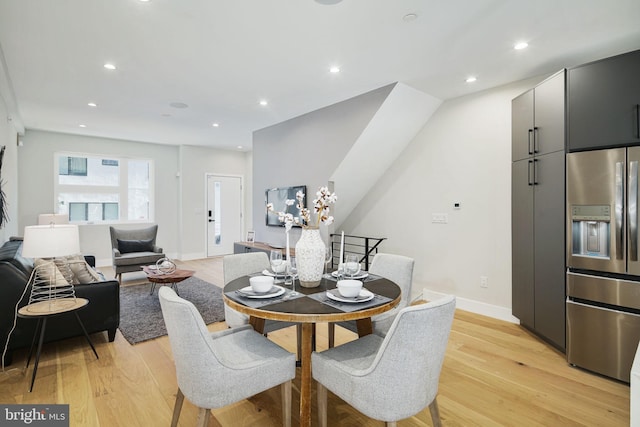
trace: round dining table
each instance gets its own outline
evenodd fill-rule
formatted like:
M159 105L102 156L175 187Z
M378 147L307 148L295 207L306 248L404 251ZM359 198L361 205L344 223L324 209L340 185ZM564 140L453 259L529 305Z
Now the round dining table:
M356 321L359 337L372 333L371 316L390 310L400 302L401 290L393 281L377 276L371 275L363 279L364 288L374 294L373 300L363 302L344 302L328 297L327 292L336 289L336 279L329 275L324 276L319 286L314 288L301 287L298 281L294 282L296 294L291 292L290 287L285 287L284 294L268 299L255 299L245 298L246 295L239 291L250 286L249 278L257 274L244 276L230 282L224 288L224 301L230 307L249 316L249 322L257 332L263 333L265 321L270 320L299 323L302 330L300 347L301 367L300 410L300 425L306 427L311 426L311 386L312 380L311 361L315 324L321 322L329 322Z

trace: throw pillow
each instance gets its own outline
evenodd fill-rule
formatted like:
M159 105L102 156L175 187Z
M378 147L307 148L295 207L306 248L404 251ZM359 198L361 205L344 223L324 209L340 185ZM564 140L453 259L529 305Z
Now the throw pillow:
M53 260L37 259L34 262L34 267L37 268L38 279L51 283L55 286L66 286L70 284L61 272L58 267Z
M80 255L70 255L65 257L56 258L55 263L61 271L70 270L73 277L72 279L74 285L85 285L89 283L102 282L104 281L97 271L92 268L84 259L84 256Z
M144 252L153 252L153 245L152 243L153 239L145 240L125 240L117 239L118 245L118 249L121 253Z

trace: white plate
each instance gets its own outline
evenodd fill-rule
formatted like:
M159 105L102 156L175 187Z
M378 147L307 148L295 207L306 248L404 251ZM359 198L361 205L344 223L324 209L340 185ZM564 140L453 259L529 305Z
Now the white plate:
M365 271L361 271L360 273L351 277L347 274L344 274L344 278L352 279L362 279L368 277L368 273ZM338 271L335 271L331 273L332 276L336 278L338 277Z
M337 289L328 290L326 293L328 298L336 301L348 303L357 303L369 301L374 298L374 294L367 289L363 288L360 292L359 296L354 298L344 297L340 295Z
M256 294L252 289L250 285L237 291L240 295L247 298L262 299L267 298L271 298L282 295L286 291L282 286L274 285L269 292L260 294Z
M262 275L274 277L283 277L286 275L285 272L280 273L276 274L272 271L266 269L261 272ZM297 274L293 277L296 277L297 279Z

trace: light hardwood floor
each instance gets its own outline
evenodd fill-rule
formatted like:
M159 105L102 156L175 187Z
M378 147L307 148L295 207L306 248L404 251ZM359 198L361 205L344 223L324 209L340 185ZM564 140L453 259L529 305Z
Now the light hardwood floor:
M629 386L567 365L564 354L553 349L519 326L466 312L457 309L442 372L438 399L443 426L629 426ZM0 403L69 403L72 426L169 426L177 387L170 346L166 336L132 346L118 333L114 342L110 344L103 333L91 335L100 357L97 361L83 337L45 345L33 392L28 393L29 373L24 372L26 350L14 353L14 363L0 374ZM280 391L275 388L242 402L215 411L209 426L281 426ZM382 422L369 419L329 393L328 417L330 426L384 426ZM220 258L178 263L183 267L196 270L196 276L219 285L223 282ZM295 328L288 328L268 335L272 340L293 352L295 348ZM430 414L426 410L413 417L399 422L399 426L431 426ZM196 409L185 400L179 426L193 426L196 421ZM318 351L326 348L326 325L318 325ZM356 338L349 332L337 327L336 343L341 343ZM297 422L299 375L293 391L294 426ZM144 282L144 276L124 275L125 285ZM225 328L224 322L208 326L211 331ZM314 393L313 426L317 424ZM103 272L112 276L109 268Z

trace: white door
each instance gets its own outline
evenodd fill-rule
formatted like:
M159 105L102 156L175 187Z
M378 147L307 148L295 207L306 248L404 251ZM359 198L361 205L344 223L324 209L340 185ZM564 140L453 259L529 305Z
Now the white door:
M233 253L234 249L234 242L241 241L242 225L242 198L241 177L207 175L207 213L206 217L207 223L207 256L215 256Z

